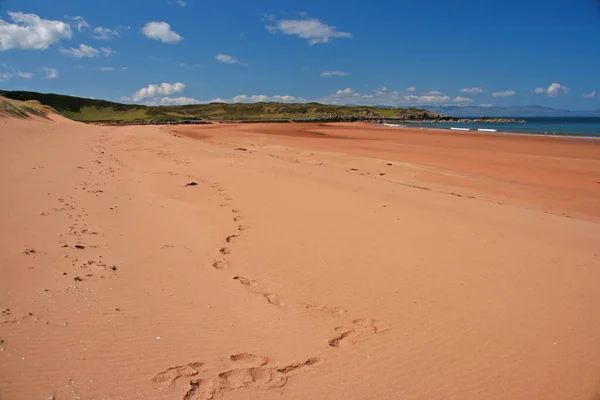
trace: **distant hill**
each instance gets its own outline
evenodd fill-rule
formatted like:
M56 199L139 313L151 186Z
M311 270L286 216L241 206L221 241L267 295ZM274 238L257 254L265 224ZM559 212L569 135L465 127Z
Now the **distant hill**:
M342 106L313 103L290 104L273 102L255 103L239 103L233 104L217 103L177 106L153 106L122 104L108 101L53 94L19 91L0 91L0 95L12 99L24 101L34 100L51 107L66 117L77 121L88 122L143 123L212 120L255 120L259 121L276 120L354 120L403 119L411 121L429 120L438 118L437 114L426 110L413 108L408 109L361 106Z
M584 111L574 111L570 110L556 109L549 107L530 105L532 106L490 107L466 106L424 106L426 110L445 115L451 115L457 117L479 117L483 116L492 117L600 117L600 110Z

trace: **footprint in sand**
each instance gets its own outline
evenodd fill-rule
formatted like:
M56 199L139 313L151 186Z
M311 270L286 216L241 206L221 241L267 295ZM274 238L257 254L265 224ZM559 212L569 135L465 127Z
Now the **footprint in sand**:
M215 269L223 270L229 267L227 261L223 260L215 260L212 265Z
M346 308L337 306L321 305L317 305L309 303L303 304L298 308L307 311L315 311L320 312L334 316L340 316L345 314L349 311Z
M358 319L353 321L353 325L350 327L338 327L334 330L339 333L328 341L330 347L342 348L354 345L367 339L372 335L381 333L389 330L389 326L385 323L371 319Z
M271 304L280 307L285 305L285 304L276 294L272 293L266 293L268 294L264 294L265 299Z
M267 291L263 291L258 288L258 283L254 280L239 276L236 276L232 278L239 281L246 289L255 294L263 296L266 301L270 304L279 307L286 306L282 299L278 298L280 297L274 293L271 293Z
M256 281L243 277L239 276L232 277L234 278L232 279L237 280L244 286L251 289L256 287L258 286L256 282Z
M219 251L221 254L226 255L231 254L231 249L227 247L224 247L219 250Z
M265 391L285 386L289 378L303 371L309 370L321 364L322 360L318 358L310 358L302 362L279 367L277 363L267 357L258 356L248 353L233 354L227 359L222 359L210 364L199 362L169 368L152 378L153 385L158 389L165 391L173 390L178 383L187 381L186 391L182 398L184 400L207 400L221 398L225 393L241 389L255 391Z
M226 238L226 242L228 243L231 243L234 239L238 237L239 236L234 234L229 236Z

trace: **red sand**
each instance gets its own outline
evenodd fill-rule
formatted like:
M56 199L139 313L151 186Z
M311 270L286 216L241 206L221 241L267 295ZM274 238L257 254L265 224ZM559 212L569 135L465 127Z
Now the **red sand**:
M55 117L55 121L0 119L0 196L2 236L0 302L0 399L281 399L590 399L599 394L600 382L600 247L600 144L557 139L382 128L360 125L274 124L177 127L90 127Z

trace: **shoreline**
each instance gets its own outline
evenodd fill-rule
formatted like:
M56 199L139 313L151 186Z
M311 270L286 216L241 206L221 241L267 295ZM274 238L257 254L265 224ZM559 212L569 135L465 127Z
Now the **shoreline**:
M523 133L511 131L502 131L498 130L495 132L472 130L460 130L453 131L449 128L437 128L429 126L425 127L421 126L417 126L411 127L406 125L400 126L391 126L383 124L372 124L375 126L379 126L391 128L406 129L420 129L424 130L451 131L458 134L465 133L481 134L502 136L503 135L525 136L542 137L565 139L600 140L600 136L589 136L574 134L570 135L564 134L532 133ZM418 122L413 124L418 125Z

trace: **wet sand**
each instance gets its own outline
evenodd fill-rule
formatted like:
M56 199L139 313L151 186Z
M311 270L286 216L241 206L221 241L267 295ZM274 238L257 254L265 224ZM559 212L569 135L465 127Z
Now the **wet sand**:
M360 124L271 124L158 127L107 127L82 125L54 116L53 121L0 119L0 225L2 229L0 301L0 399L116 399L426 399L591 399L600 394L600 285L600 144L563 139L376 127Z

